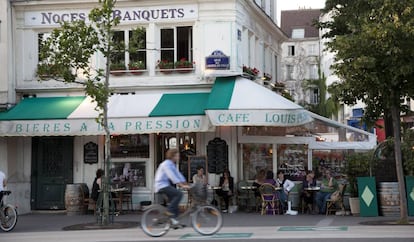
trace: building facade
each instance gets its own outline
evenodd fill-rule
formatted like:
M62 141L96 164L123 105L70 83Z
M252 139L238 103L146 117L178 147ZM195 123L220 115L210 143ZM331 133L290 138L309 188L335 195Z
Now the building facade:
M315 80L319 78L319 72L320 64L322 67L321 58L322 54L321 49L321 40L318 28L312 25L318 20L322 12L318 9L301 9L299 10L290 10L281 12L281 27L290 39L282 44L282 70L281 81L285 83L287 89L296 102L303 104L317 104L319 99L319 91L317 87L311 87L306 84L306 80Z
M274 81L278 79L282 42L287 38L273 21L276 17L275 1L244 1L238 0L218 1L214 0L200 1L179 0L175 1L141 1L119 0L114 14L120 17L121 21L114 38L128 45L134 44L137 38L140 45L133 51L120 51L111 62L124 67L111 73L110 82L114 98L135 100L119 109L131 110L137 107L150 107L149 97L166 94L195 94L200 97L209 92L217 76L242 75L243 66L259 70L261 75L267 73ZM85 183L91 186L96 170L103 165L104 139L95 123L87 123L96 126L96 133L81 133L88 128L80 125L78 133L62 136L74 123L50 124L46 117L56 117L57 113L49 113L40 120L16 125L12 131L4 131L0 141L0 168L5 171L9 179L8 188L13 191L14 196L9 198L19 205L20 213L38 209L64 209L64 185L71 183ZM87 20L88 12L96 5L96 1L69 0L65 1L2 1L0 7L2 13L0 33L0 53L3 60L8 60L6 65L0 65L0 103L17 106L9 110L17 110L27 105L31 107L19 113L23 115L38 109L32 116L43 115L41 110L63 99L78 102L85 94L82 86L75 84L66 84L55 80L39 81L36 72L42 61L39 57L40 44L60 21ZM153 200L153 174L166 149L173 148L188 151L190 155L205 155L207 143L218 136L228 144L228 168L237 179L244 179L238 139L240 128L228 126L214 128L208 127L199 132L200 125L197 120L190 124L188 120L154 120L154 124L147 120L138 130L137 123L142 121L134 122L135 131L121 133L114 127L112 141L113 180L133 180L133 203L136 208L140 201ZM184 58L193 65L183 71L177 66L162 70L160 62L176 63ZM218 54L224 59L222 64L228 61L224 68L210 68L207 62ZM105 64L104 59L96 54L91 60L91 66L102 68ZM218 175L210 175L210 184L218 183ZM134 36L133 30L140 27L140 35ZM91 156L86 157L87 151L97 149ZM134 63L140 66L139 70L131 67ZM40 105L38 100L49 100ZM122 172L128 166L129 172ZM274 159L269 155L271 164Z

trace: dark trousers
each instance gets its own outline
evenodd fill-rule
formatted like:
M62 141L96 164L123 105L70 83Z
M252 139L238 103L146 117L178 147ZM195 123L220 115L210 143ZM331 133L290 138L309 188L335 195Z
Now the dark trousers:
M229 203L231 195L230 196L228 191L218 190L217 193L218 196L222 197L222 198L225 203L225 208L227 211L229 207Z
M330 192L318 192L316 195L316 202L318 206L319 210L319 213L324 214L326 211L326 203L327 199L329 199L332 193Z
M174 218L178 217L179 213L179 204L183 196L183 193L174 187L173 186L170 186L160 189L159 193L164 193L168 198L169 203L168 207L168 211L173 214L174 214Z

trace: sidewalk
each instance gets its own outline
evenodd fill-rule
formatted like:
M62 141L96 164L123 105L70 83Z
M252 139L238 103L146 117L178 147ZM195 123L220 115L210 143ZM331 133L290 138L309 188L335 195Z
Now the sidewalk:
M337 216L333 215L329 216L317 215L299 215L295 216L283 215L268 215L262 216L256 213L250 213L239 212L231 214L224 214L224 220L223 227L242 227L289 226L364 226L359 223L369 221L396 220L398 218L384 217L371 217L367 218L348 216ZM60 231L65 227L77 224L91 223L96 221L95 217L91 215L68 216L64 213L41 213L38 212L25 215L20 215L16 228L13 231L13 233L24 232L37 232ZM115 218L115 222L120 221L125 221L140 222L140 214L136 213L130 214L123 214ZM184 217L183 223L188 223L189 219ZM412 222L414 218L410 218Z

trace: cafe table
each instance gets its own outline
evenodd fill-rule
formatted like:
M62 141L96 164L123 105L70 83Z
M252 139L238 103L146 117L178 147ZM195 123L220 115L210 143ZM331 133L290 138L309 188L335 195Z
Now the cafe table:
M256 190L258 188L255 186L241 186L240 188L245 191L247 191L246 208L248 211L252 211L253 206L251 204L251 198L255 198L254 193L252 195L252 191Z
M315 198L315 193L320 191L320 187L318 186L309 186L311 187L307 187L303 188L303 190L311 193L314 200ZM315 208L315 201L313 204L312 210L316 209ZM302 213L304 213L304 207L302 204ZM303 203L303 200L302 201Z

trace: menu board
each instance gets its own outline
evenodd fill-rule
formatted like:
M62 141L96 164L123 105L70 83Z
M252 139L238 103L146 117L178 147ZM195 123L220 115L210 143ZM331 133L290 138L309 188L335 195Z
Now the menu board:
M98 146L97 144L92 142L89 142L84 145L84 163L91 164L99 163L98 162Z
M188 159L188 180L191 181L193 176L197 173L197 167L201 167L200 166L204 168L205 172L207 172L208 163L207 160L207 156L189 156Z

